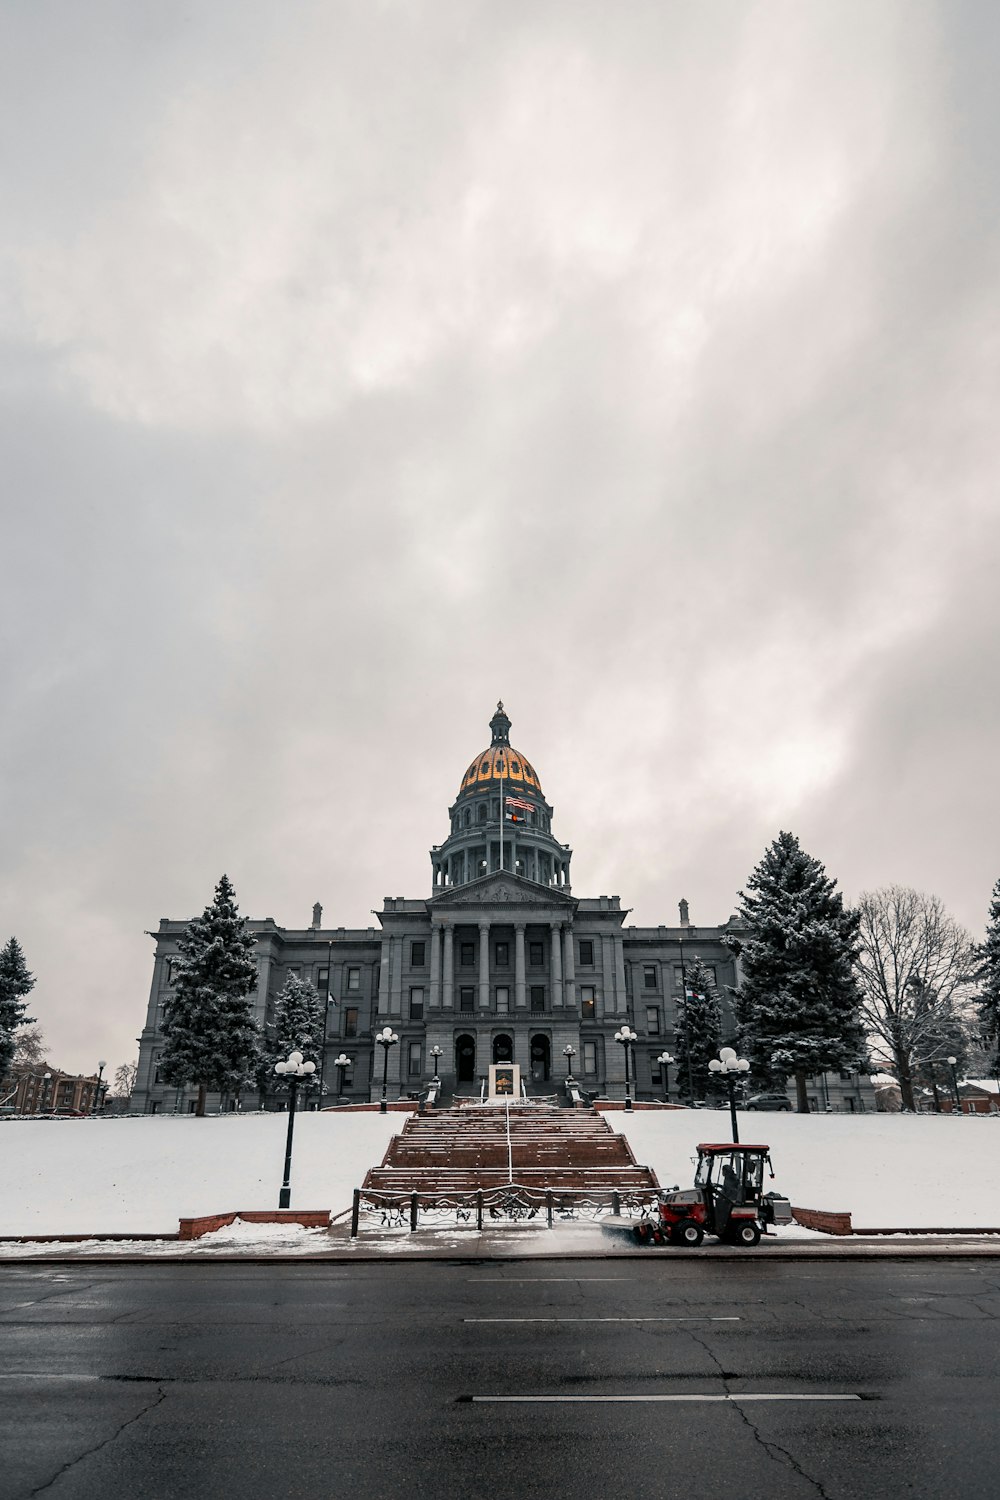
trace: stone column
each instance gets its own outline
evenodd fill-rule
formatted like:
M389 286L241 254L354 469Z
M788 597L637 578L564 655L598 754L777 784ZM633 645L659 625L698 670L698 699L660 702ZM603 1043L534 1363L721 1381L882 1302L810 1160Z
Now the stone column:
M388 1014L390 999L390 944L391 940L388 934L383 932L381 940L381 954L377 1012L381 1017Z
M618 1014L627 1015L628 1000L625 979L625 971L622 934L619 930L614 936L614 950L617 1006Z
M525 924L518 921L515 925L515 1009L522 1010L526 1007L525 957Z
M441 943L441 929L432 922L430 933L430 940L429 1009L438 1009L441 1004L441 977L440 973Z
M402 1003L403 937L400 933L393 937L392 944L391 971L391 985L389 1015L393 1017L400 1017L402 1013Z
M454 922L446 921L443 925L444 959L443 969L444 973L443 982L443 1008L450 1010L454 1008L454 984L453 980L454 958Z
M557 1007L562 1007L563 1001L561 924L553 920L550 924L550 971L552 998L552 1006Z
M575 980L575 963L573 930L571 922L563 930L564 952L564 1006L576 1008Z
M612 941L610 934L601 934L601 976L602 998L601 1014L610 1017L616 1015L616 1001L614 983L614 959Z
M488 920L479 921L479 1006L482 1011L488 1009L490 1001L490 978L489 955L490 924Z

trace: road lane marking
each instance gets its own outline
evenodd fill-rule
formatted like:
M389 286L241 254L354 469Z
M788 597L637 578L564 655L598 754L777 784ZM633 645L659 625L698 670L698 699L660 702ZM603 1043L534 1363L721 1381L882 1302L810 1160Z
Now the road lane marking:
M559 1403L564 1404L603 1403L729 1403L802 1401L829 1402L861 1401L859 1394L814 1394L752 1394L698 1395L692 1394L658 1395L476 1395L466 1399L474 1403Z
M738 1317L463 1317L462 1323L739 1323Z
M99 1380L103 1377L94 1374L46 1373L23 1372L19 1373L0 1373L0 1380L5 1381L75 1381L82 1382Z
M477 1284L497 1283L502 1284L554 1284L559 1283L582 1284L612 1282L623 1282L632 1279L624 1277L572 1277L550 1278L517 1278L499 1277L491 1278L477 1277L465 1279L470 1283Z

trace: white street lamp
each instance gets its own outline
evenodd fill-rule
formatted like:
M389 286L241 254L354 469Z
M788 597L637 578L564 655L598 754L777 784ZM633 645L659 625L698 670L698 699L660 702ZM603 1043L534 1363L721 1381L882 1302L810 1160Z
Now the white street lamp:
M630 1047L638 1038L638 1034L625 1023L614 1035L614 1039L623 1046L625 1058L625 1102L624 1109L631 1112L632 1106L630 1079Z
M387 1114L387 1077L388 1057L390 1048L398 1043L399 1038L387 1024L383 1031L375 1034L375 1042L383 1048L383 1075L380 1108L380 1113Z
M445 1050L436 1044L429 1049L429 1055L433 1060L434 1073L433 1077L433 1081L440 1082L439 1071L439 1060Z
M947 1060L951 1073L956 1112L961 1113L961 1102L956 1069L957 1057L952 1055L947 1058Z
M733 1137L734 1143L739 1143L735 1096L735 1075L749 1073L750 1065L748 1060L738 1057L734 1049L730 1047L720 1048L719 1058L710 1060L708 1066L711 1073L724 1075L728 1088Z
M669 1067L676 1059L666 1049L655 1059L661 1070L661 1078L665 1102L668 1098L669 1090Z
M352 1059L347 1056L344 1052L342 1052L334 1061L334 1065L339 1069L338 1080L338 1098L343 1095L345 1072L347 1068L352 1067Z
M290 1205L290 1179L295 1111L298 1084L300 1079L309 1077L315 1072L316 1066L313 1061L304 1061L302 1051L293 1050L286 1061L280 1061L274 1065L274 1073L288 1079L290 1084L290 1096L283 1181L279 1196L279 1209L288 1209Z
M567 1044L563 1049L563 1053L566 1058L567 1068L567 1083L572 1079L572 1059L576 1054L576 1050L571 1044Z

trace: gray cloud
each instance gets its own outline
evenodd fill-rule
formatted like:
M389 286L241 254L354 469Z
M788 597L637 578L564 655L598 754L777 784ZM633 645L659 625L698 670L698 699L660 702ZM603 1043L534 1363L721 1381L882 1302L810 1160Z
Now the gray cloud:
M9 141L0 385L5 393L0 937L16 931L39 978L35 1006L63 1066L131 1055L149 981L148 926L199 910L225 868L249 913L303 922L316 898L338 922L366 925L381 896L428 889L427 848L446 833L445 810L502 694L574 852L575 889L618 891L638 922L670 921L683 894L703 920L720 920L776 830L791 826L851 893L894 879L936 891L963 922L980 928L996 874L997 474L997 104L988 66L999 23L986 5L801 6L294 4L244 3L154 19L122 5L9 7L3 133Z

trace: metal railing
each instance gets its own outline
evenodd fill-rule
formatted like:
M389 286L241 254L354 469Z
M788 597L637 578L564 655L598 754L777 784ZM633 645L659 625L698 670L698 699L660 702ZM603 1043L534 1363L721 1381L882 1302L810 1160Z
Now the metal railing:
M537 1221L538 1226L554 1227L556 1223L591 1222L608 1213L639 1220L649 1217L659 1198L659 1189L625 1187L602 1189L545 1189L512 1182L485 1189L446 1191L435 1193L389 1193L358 1188L354 1191L350 1238L357 1238L361 1228L416 1230L420 1227L482 1228Z

